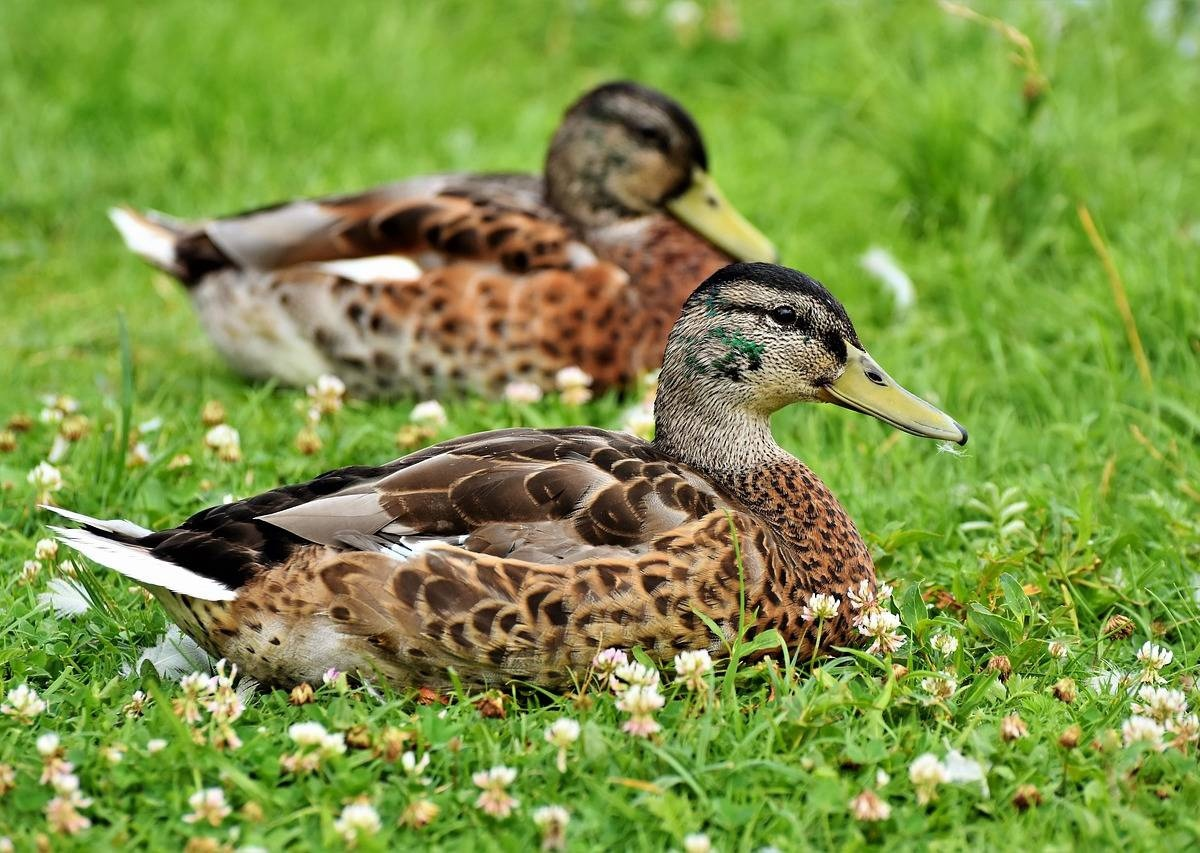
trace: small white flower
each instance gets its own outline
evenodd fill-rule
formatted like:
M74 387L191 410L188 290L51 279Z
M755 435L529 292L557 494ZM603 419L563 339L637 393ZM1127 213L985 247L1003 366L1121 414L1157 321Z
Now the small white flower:
M49 538L44 538L38 540L35 546L35 559L42 561L54 560L57 555L59 547L57 540Z
M861 617L858 623L858 630L861 635L874 638L872 644L867 651L872 654L880 653L889 654L900 648L906 641L905 637L897 631L901 621L896 615L888 611L880 610L874 610Z
M101 755L108 764L113 765L121 763L124 758L126 748L123 744L115 743L102 748Z
M416 425L436 429L447 426L448 420L444 407L437 400L429 400L417 404L410 413L410 421Z
M531 815L534 823L542 833L542 850L562 850L565 845L565 831L570 819L569 811L560 805L549 805L536 808Z
M940 633L933 636L930 642L932 647L944 656L949 656L953 654L957 651L959 644L957 637L949 634Z
M557 719L545 729L544 738L550 744L561 749L567 748L574 744L579 738L581 729L578 722L570 718L562 717Z
M33 581L39 573L42 567L41 563L37 560L25 560L18 576L18 582L22 584L27 584Z
M334 829L343 839L347 845L353 847L361 840L372 837L380 831L382 825L378 812L369 803L355 802L344 807L340 815L334 822Z
M410 750L403 753L401 757L401 764L403 769L407 775L414 777L420 776L428 766L430 762L430 755L426 753L418 760L414 752Z
M519 801L509 795L506 789L515 780L517 773L515 769L502 765L472 774L472 782L482 790L476 802L476 806L485 812L496 817L507 817L519 805Z
M145 442L137 442L129 452L127 460L127 464L131 467L141 467L150 463L153 458L147 445Z
M237 430L228 424L221 423L209 429L205 436L205 445L214 450L222 461L235 462L241 458L240 441L240 436Z
M1066 660L1069 656L1069 647L1062 640L1054 640L1049 642L1048 647L1048 653L1053 657L1059 660Z
M160 739L152 739L146 743L146 749L148 754L153 755L161 751L166 748L168 744L167 740L159 738Z
M880 767L876 772L876 787L883 788L890 782L891 778L889 774Z
M232 811L227 803L222 788L213 788L201 789L190 796L188 802L193 811L183 817L184 822L189 823L207 822L214 827L219 826L222 822Z
M658 691L657 684L649 685L635 684L626 689L616 703L617 709L630 714L630 719L621 726L625 732L638 736L646 737L659 731L661 727L652 717L653 713L662 708L666 700Z
M38 737L36 741L36 748L39 754L44 757L50 757L58 754L60 747L60 737L55 733L49 732Z
M326 738L328 733L323 725L315 721L298 723L289 726L288 735L295 744L302 746L320 746Z
M1181 691L1148 685L1144 685L1138 692L1138 697L1141 701L1132 703L1132 709L1134 713L1153 719L1161 724L1166 724L1170 719L1187 713L1187 702L1185 694Z
M1164 729L1159 723L1148 717L1134 714L1122 724L1122 737L1126 746L1141 742L1145 742L1161 750L1164 746L1162 742Z
M712 853L713 846L709 837L703 833L692 833L685 836L683 840L683 845L685 853Z
M893 590L891 585L880 583L872 590L870 581L863 579L855 586L847 587L847 598L853 609L862 611L861 618L865 618L878 610L882 609L886 601L891 597Z
M669 25L677 31L688 31L697 26L703 18L703 12L699 4L691 0L673 0L664 7L664 17ZM697 851L688 850L687 853L697 853Z
M40 604L48 606L58 617L62 618L81 615L89 610L92 606L92 602L88 593L79 583L62 578L52 578L47 585L47 591L38 594L37 599Z
M316 409L322 414L332 414L341 409L346 391L346 387L342 380L334 375L327 374L319 377L314 385L307 386L306 391L307 395L313 402Z
M660 677L657 671L644 665L637 661L633 661L617 665L613 673L612 685L614 689L619 692L627 686L649 686L657 687Z
M876 822L886 820L890 817L891 811L890 805L873 791L869 790L864 790L850 801L850 809L853 815L857 820L865 822Z
M1148 641L1138 650L1137 659L1142 665L1141 681L1148 683L1157 683L1161 681L1160 671L1170 664L1173 659L1173 651Z
M674 657L674 666L677 673L675 682L684 684L693 692L707 689L707 684L704 680L704 676L713 670L713 662L710 654L706 649L682 651Z
M47 710L47 703L41 699L35 690L22 683L8 692L6 700L0 707L0 713L14 717L23 723L31 723L33 719Z
M948 781L948 775L945 765L931 753L926 753L921 755L910 764L909 771L910 780L916 788L919 803L924 804L936 799L936 787Z
M920 683L923 690L930 695L925 704L932 704L946 700L953 696L957 688L957 679L949 673L942 672L935 676L923 678Z
M1200 718L1195 714L1184 714L1167 721L1166 729L1175 735L1177 744L1200 740Z
M860 264L863 269L882 284L889 291L895 302L897 309L902 311L911 307L915 301L915 290L912 280L901 267L893 255L885 249L876 246L869 249L860 259Z
M608 676L614 673L617 667L628 663L628 656L623 650L615 648L606 648L595 656L592 664L595 671L600 677Z
M64 484L63 478L59 469L47 462L41 462L28 473L27 480L37 490L40 500L52 493L61 490Z
M561 369L556 373L555 380L556 387L561 391L577 388L589 388L593 382L593 378L579 367L575 366L570 366Z
M539 402L543 396L543 390L535 383L524 381L514 381L507 384L504 389L504 399L510 403L521 405L527 405Z
M809 621L818 620L830 620L837 616L841 603L839 599L833 595L822 593L816 593L809 596L807 604L802 607L801 612L802 618Z

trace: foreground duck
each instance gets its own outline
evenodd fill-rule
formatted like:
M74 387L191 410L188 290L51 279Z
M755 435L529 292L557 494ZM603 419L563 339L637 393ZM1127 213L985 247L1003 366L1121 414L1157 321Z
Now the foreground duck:
M660 364L669 328L695 284L732 260L775 260L775 248L727 203L708 173L707 152L693 119L667 95L634 83L601 85L568 109L545 158L545 175L448 175L416 178L353 195L289 203L228 218L191 223L119 208L110 214L132 251L184 282L207 333L237 371L300 386L330 372L339 376L359 395L436 394L452 390L497 394L511 381L533 382L550 389L557 371L574 364L593 376L596 390L623 385Z
M965 444L968 435L953 419L898 386L866 353L843 307L822 285L801 273L769 264L736 264L711 275L688 299L669 339L656 406L657 433L653 442L592 428L500 430L451 440L382 466L337 469L310 481L200 512L176 528L152 533L125 521L100 521L67 512L83 529L54 528L67 545L147 586L180 626L214 656L225 657L265 684L288 686L317 679L327 668L381 675L402 686L443 685L450 666L470 685L517 680L556 685L582 673L600 648L641 646L660 662L687 648L721 653L739 622L739 561L753 633L774 627L800 655L811 654L815 625L800 614L811 593L843 597L842 611L822 628L829 646L853 642L846 596L848 587L876 583L871 558L852 521L821 480L773 441L768 417L791 402L827 401L860 411L917 435ZM698 613L716 622L725 637L714 637Z

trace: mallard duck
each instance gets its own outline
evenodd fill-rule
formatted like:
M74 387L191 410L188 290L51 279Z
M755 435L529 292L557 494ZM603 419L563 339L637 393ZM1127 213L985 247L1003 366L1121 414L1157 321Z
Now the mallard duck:
M378 467L351 467L198 513L176 528L154 532L125 521L103 521L57 509L84 527L54 530L68 546L146 585L182 629L213 655L226 658L264 684L288 686L319 678L328 668L383 677L403 686L443 685L450 667L469 685L519 680L557 686L582 673L600 648L640 646L659 662L689 648L720 654L739 628L739 577L743 577L750 635L774 627L799 655L811 654L815 625L800 614L814 592L843 597L841 611L821 627L829 646L853 641L846 590L876 585L872 560L853 523L825 484L773 440L768 417L781 407L800 401L826 401L865 413L915 435L965 444L967 432L947 415L901 388L866 352L843 306L817 280L770 264L734 264L710 276L687 300L668 340L656 408L657 434L652 442L595 428L507 429L455 438ZM699 614L714 621L724 636L714 636Z
M627 81L594 88L568 109L549 147L544 175L441 175L402 181L354 195L291 202L226 218L189 223L158 214L115 208L109 215L132 251L184 282L201 321L219 351L241 374L301 386L324 374L336 374L359 396L460 392L497 394L515 380L552 388L557 371L575 365L593 377L595 391L628 385L639 373L659 368L670 325L695 284L732 260L775 260L774 247L730 206L708 173L708 157L696 123L678 103L658 91Z

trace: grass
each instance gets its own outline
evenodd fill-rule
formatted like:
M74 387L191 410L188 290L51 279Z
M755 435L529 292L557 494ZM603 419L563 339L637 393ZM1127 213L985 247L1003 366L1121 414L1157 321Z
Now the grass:
M340 846L333 824L346 801L365 795L384 821L371 845L528 850L538 842L531 809L552 802L568 806L573 848L666 849L701 831L721 850L884 847L1181 848L1200 841L1197 753L1121 745L1129 698L1088 686L1097 671L1137 669L1133 652L1148 639L1174 650L1166 675L1197 706L1200 468L1200 153L1193 118L1200 62L1175 45L1200 27L1192 4L1158 36L1138 3L979 3L1029 36L1046 89L1034 99L999 33L925 3L744 3L738 39L676 35L658 10L636 19L620 4L572 3L554 12L535 2L309 6L303 4L10 2L0 5L0 158L3 419L24 412L35 422L0 459L0 691L26 681L50 703L31 726L0 716L0 761L15 768L16 788L0 797L0 836L31 850L49 833L35 737L56 730L90 798L91 829L51 841L55 849L111 847ZM443 169L535 168L561 108L584 87L612 76L633 76L679 94L703 125L715 174L741 209L779 243L785 260L821 278L843 299L876 358L911 389L936 400L972 430L961 458L839 409L800 407L777 416L776 435L828 481L858 522L895 594L910 640L892 659L911 671L899 681L874 657L851 653L799 672L748 663L718 677L707 705L680 693L657 715L665 729L652 741L624 736L611 697L519 696L503 718L484 718L469 699L423 706L410 695L320 688L315 703L293 707L282 692L253 695L235 728L244 746L227 752L196 744L169 707L181 688L148 668L122 675L167 628L163 613L113 573L82 575L98 606L62 619L38 600L55 568L22 585L17 578L45 528L25 474L48 454L57 428L37 422L43 393L76 396L91 426L60 464L66 484L55 500L84 512L167 526L229 494L243 496L340 465L388 460L413 402L354 404L322 426L323 449L309 457L293 449L302 393L243 383L220 362L200 332L182 291L125 253L102 212L120 201L196 216ZM431 756L428 788L370 750L352 750L303 779L280 773L289 725L305 719L379 738L390 725ZM444 436L507 425L618 424L623 403L609 397L575 410L550 400L523 410L477 400L449 400ZM986 784L944 785L936 802L919 805L907 769L919 754L953 749L987 765ZM917 304L902 313L857 262L872 244L888 247L916 282ZM516 768L517 813L499 821L475 809L471 772L503 763ZM224 464L202 446L204 401L221 400L242 438L243 460ZM218 827L183 822L190 794L219 785L235 812ZM542 730L561 715L581 721L582 735L561 775ZM883 823L856 822L846 804L864 788L876 788L893 810ZM125 466L127 432L155 416L163 426L143 436L153 460L138 469ZM423 830L396 825L421 790L442 812ZM953 697L927 705L921 678L948 669L959 681ZM1079 215L1083 205L1123 285L1115 287ZM1102 625L1115 613L1132 619L1132 638L1105 639ZM1141 338L1145 377L1118 301L1123 293ZM1018 713L1029 736L1002 742L1000 720ZM137 689L154 697L141 719L120 711ZM1042 803L1022 811L1012 800L1022 786L1036 785ZM1079 686L1073 703L1056 700L1051 689L1066 676ZM985 664L1003 653L1014 670L1005 684ZM948 658L929 645L938 632L961 640ZM1058 737L1071 724L1082 728L1079 748L1063 749ZM124 761L110 765L102 747L126 745ZM1056 637L1070 648L1063 662L1047 652ZM145 745L161 737L169 745L151 759Z

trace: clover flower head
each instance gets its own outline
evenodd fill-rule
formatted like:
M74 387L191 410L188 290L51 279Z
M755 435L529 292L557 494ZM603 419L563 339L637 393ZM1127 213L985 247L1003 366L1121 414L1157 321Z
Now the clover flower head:
M354 847L362 840L376 835L383 826L379 815L375 808L368 803L362 802L354 802L345 806L333 825L334 829L349 847Z
M809 621L818 620L831 620L837 616L841 603L839 599L832 595L824 593L815 593L809 596L807 604L802 607L801 612L802 618Z
M198 790L188 798L188 803L193 812L183 816L183 821L190 824L202 822L206 822L214 827L219 826L222 822L232 811L226 801L224 790L215 787Z

